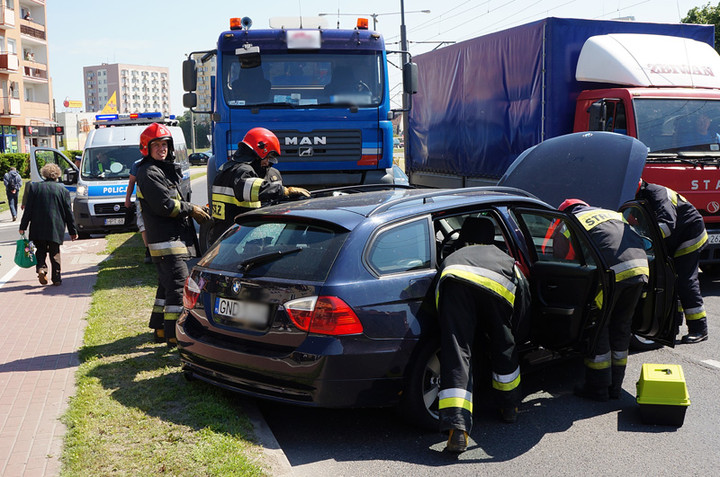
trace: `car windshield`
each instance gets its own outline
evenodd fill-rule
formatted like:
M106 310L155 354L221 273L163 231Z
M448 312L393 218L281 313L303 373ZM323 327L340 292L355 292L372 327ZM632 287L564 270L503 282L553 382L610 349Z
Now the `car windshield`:
M648 146L650 152L690 150L707 150L711 149L708 145L715 147L720 143L720 101L700 99L641 98L634 101L637 125L638 139Z
M344 231L333 230L321 225L293 222L271 221L255 221L233 226L223 236L200 260L199 265L207 268L254 276L313 281L324 281L348 233Z
M86 149L82 160L81 171L81 175L83 179L101 180L109 180L128 179L133 163L142 157L137 146L123 146L116 147L90 148Z
M340 53L262 53L262 65L251 68L241 68L238 58L232 54L223 54L223 94L228 105L237 107L262 105L270 107L302 106L307 107L316 106L320 107L345 106L349 104L360 106L376 106L383 100L384 81L385 75L381 52L369 51L353 53L344 52Z

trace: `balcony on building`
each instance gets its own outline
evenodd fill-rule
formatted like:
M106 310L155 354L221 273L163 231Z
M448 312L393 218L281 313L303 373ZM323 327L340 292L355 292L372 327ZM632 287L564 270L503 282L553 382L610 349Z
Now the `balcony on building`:
M21 37L24 43L34 43L44 45L46 44L46 35L45 26L32 20L28 20L20 19L20 29Z
M9 29L14 29L16 25L15 22L15 10L6 7L6 1L2 1L0 7L0 29L4 30Z
M21 116L21 103L19 98L8 97L3 95L0 99L0 117L15 116Z
M6 53L0 53L0 74L7 74L17 72L19 68L19 63L17 54L5 52Z
M47 83L48 79L47 71L43 66L38 67L36 66L24 66L23 70L23 79L28 82Z

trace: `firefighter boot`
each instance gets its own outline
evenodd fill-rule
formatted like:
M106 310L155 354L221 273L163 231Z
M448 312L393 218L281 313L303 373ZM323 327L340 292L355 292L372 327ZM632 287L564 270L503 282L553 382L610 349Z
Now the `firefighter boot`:
M583 384L575 386L574 390L574 394L579 397L586 399L603 402L608 401L609 397L610 373L610 368L596 369L586 367L585 372L585 381Z
M453 453L461 453L467 450L468 442L468 435L466 431L458 429L451 429L450 432L446 448L447 451Z
M622 384L624 379L626 367L624 366L611 366L611 378L612 376L611 384L608 390L608 397L611 399L619 399L621 395L622 389Z
M164 330L165 329L162 328L158 329L153 329L153 335L155 344L156 343L164 343L165 341L165 337Z
M703 318L695 320L687 320L688 330L688 334L682 337L681 342L685 344L692 344L704 341L708 339L707 317L703 317Z
M164 320L164 334L167 345L169 348L173 348L177 346L176 332L175 329L176 324L176 320Z

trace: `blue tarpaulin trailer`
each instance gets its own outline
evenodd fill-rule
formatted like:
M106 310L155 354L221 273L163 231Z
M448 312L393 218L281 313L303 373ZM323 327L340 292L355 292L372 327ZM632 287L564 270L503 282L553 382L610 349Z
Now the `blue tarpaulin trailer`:
M578 57L585 41L592 36L616 33L641 33L689 38L714 45L714 27L705 25L648 23L554 18L546 19L469 40L414 57L419 69L419 86L409 116L409 128L406 147L406 170L413 184L435 187L460 187L495 183L520 153L546 139L573 132L576 100L582 90L609 88L608 83L598 84L576 81L575 76Z

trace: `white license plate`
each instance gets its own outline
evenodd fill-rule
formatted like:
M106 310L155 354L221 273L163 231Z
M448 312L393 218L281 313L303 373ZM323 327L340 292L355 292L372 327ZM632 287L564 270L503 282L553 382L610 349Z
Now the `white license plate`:
M108 218L104 220L105 225L124 225L126 219L122 218Z
M230 321L257 328L265 328L267 324L269 309L268 304L233 300L217 297L215 303L214 311L215 315L222 317Z
M710 234L712 235L708 235L708 243L713 244L720 244L720 234Z

